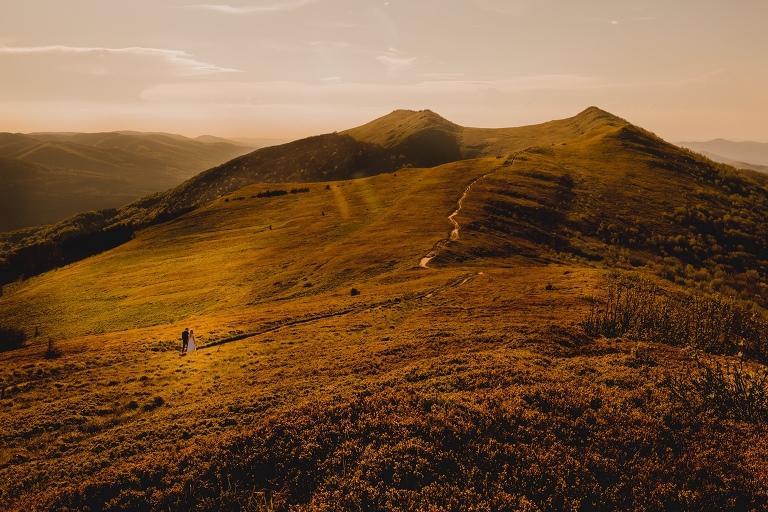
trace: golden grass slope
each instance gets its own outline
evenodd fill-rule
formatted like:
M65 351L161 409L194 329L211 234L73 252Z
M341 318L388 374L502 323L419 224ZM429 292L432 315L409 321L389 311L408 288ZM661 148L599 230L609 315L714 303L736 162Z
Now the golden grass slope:
M538 255L543 245L557 252L628 268L648 265L659 275L680 284L755 301L764 307L768 304L768 227L764 220L768 214L768 179L759 173L735 170L677 148L632 125L604 125L567 142L533 148L517 153L514 165L504 166L473 186L474 200L456 218L467 227L464 241L455 245L443 256L464 259L485 256L504 257L509 254Z
M82 232L82 216L69 219L54 226L15 232L0 235L0 254L6 261L0 260L0 277L5 283L20 276L39 273L39 268L53 268L61 263L50 261L39 245L53 244L63 253L62 245L70 236L88 236L127 226L138 228L172 219L206 203L250 184L262 182L304 182L342 180L374 175L407 167L430 167L469 158L500 156L534 146L563 142L606 126L626 125L626 122L596 108L592 107L572 118L526 127L502 129L481 129L460 127L429 111L397 111L360 127L343 132L312 137L279 146L261 149L206 171L170 190L144 197L115 211L99 212L100 219ZM115 143L109 134L96 134L94 140ZM61 258L65 263L77 257L67 253ZM35 260L36 264L23 264L25 260Z
M112 251L6 288L0 306L7 321L21 325L36 326L43 335L58 338L175 323L189 317L242 311L251 306L281 300L314 300L328 292L349 294L349 288L383 273L413 272L420 259L450 227L444 212L450 213L463 186L497 161L464 162L436 169L408 170L360 180L308 185L309 192L266 198L254 197L270 187L262 185L249 187L220 199L173 222L145 230L132 241Z

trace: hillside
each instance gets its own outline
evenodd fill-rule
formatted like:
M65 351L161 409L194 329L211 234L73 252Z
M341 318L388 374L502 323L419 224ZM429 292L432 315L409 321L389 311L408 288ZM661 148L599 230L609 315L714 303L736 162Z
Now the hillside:
M226 142L202 142L182 137L162 134L114 133L70 133L0 134L0 201L3 205L4 215L0 216L0 231L8 231L31 226L51 224L83 211L116 208L136 199L175 186L199 172L247 152L253 149ZM30 172L18 172L26 168Z
M115 229L132 230L172 219L221 196L253 183L330 181L364 177L411 167L429 167L468 158L497 156L529 147L574 139L594 128L627 125L626 121L592 107L572 118L519 128L497 129L462 128L429 111L396 111L365 125L345 132L321 135L277 146L260 149L203 172L174 188L144 197L117 210L79 215L53 226L0 234L0 254L7 262L0 267L0 284L9 282L23 275L31 275L75 260L80 256L62 251L62 244L74 237L86 237L90 240L102 231L106 233L104 242L95 245L99 248L111 246ZM117 243L124 241L124 236L118 236Z
M119 247L2 288L0 319L30 338L22 347L0 352L0 506L9 510L459 510L761 510L768 506L763 424L768 418L768 323L766 316L768 178L711 162L594 107L571 119L526 128L498 130L483 144L479 130L460 128L427 112L397 112L371 126L260 151L239 160L243 174L291 169L288 158L317 164L308 171L353 172L372 175L324 181L250 184L230 191L167 222L140 229ZM457 142L456 149L489 153L429 167L386 168L388 146L412 149L402 160L428 158L433 134L416 143L423 126ZM181 356L179 334L185 326L195 330L201 349ZM212 182L240 179L230 164L208 171ZM189 195L214 186L192 181L172 193ZM358 169L360 157L380 154L379 168ZM392 128L403 121L410 127L403 134Z

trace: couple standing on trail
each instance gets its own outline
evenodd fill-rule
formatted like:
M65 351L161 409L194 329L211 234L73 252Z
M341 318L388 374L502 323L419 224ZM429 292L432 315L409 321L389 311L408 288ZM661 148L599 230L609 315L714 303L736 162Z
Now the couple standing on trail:
M193 330L186 328L181 334L182 342L182 354L186 352L192 352L196 350L196 343L194 334Z

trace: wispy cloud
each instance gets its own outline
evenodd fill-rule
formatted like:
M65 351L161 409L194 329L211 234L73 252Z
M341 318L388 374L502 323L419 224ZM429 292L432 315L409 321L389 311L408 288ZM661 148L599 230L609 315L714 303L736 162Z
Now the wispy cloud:
M546 90L573 90L598 87L603 86L603 81L599 78L594 76L573 74L540 74L536 75L521 76L495 81L493 82L499 89L507 91Z
M297 9L320 1L322 0L285 0L285 1L266 4L237 7L224 4L203 4L184 6L184 8L214 11L226 14L233 14L237 15L244 14L262 14L286 11Z
M594 91L616 89L637 89L683 87L692 84L706 83L726 70L718 69L694 76L668 80L646 81L613 81L605 77L571 74L543 74L517 77L493 82L495 86L502 90L512 91L533 90L566 90L583 91L590 90Z
M677 79L648 81L612 81L605 79L584 77L584 80L580 84L578 80L568 85L569 88L578 89L591 89L595 90L620 89L658 89L683 88L689 85L696 84L705 84L711 82L713 78L723 75L726 69L718 69L695 76L690 76Z
M376 60L386 66L389 74L396 74L411 68L415 67L418 58L417 57L398 50L391 47L388 51L383 54L376 57Z
M513 94L529 92L554 91L561 95L561 91L600 90L610 86L597 77L577 75L535 75L488 81L447 79L451 76L458 79L458 75L429 75L429 80L406 84L361 83L343 82L336 76L330 76L313 83L287 82L222 82L166 83L149 87L142 92L142 99L160 102L177 102L235 104L258 99L258 103L263 105L312 104L316 103L333 104L376 104L382 101L388 102L392 98L399 98L406 102L428 102L442 100L459 101L493 92L497 94Z
M239 72L239 70L221 67L194 59L191 54L183 51L156 48L138 47L115 48L97 47L77 47L61 45L51 45L49 46L23 47L0 47L0 55L66 54L88 54L100 56L113 55L134 55L152 57L161 59L183 70L183 74L194 75L200 75L216 73L226 73Z
M149 101L229 104L256 103L267 105L327 104L332 105L377 105L383 102L389 104L393 98L406 104L442 102L447 105L466 101L487 102L491 105L500 99L540 97L559 98L567 97L566 92L587 101L602 97L613 97L614 93L629 90L643 91L668 90L670 86L680 87L707 81L720 72L716 71L704 75L665 82L629 82L613 81L599 76L572 74L547 74L520 76L489 80L464 79L460 74L438 74L422 75L426 80L409 83L370 83L348 82L335 75L322 78L311 83L282 81L266 82L228 82L164 83L143 89L141 97Z

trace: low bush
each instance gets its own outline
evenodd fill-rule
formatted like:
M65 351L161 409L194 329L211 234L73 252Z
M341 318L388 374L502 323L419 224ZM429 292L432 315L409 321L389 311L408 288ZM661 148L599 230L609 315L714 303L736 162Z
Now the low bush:
M255 196L259 198L264 198L275 197L284 195L288 194L288 191L284 190L265 190L267 191L260 192Z
M746 367L742 358L721 361L710 358L706 363L697 353L693 358L695 362L694 370L685 374L668 374L664 381L672 396L683 408L688 413L713 415L720 419L731 419L739 421L762 422L768 419L768 368L761 366Z
M49 338L48 343L47 349L44 355L45 359L55 359L61 357L62 353L60 349L57 347L53 338Z

